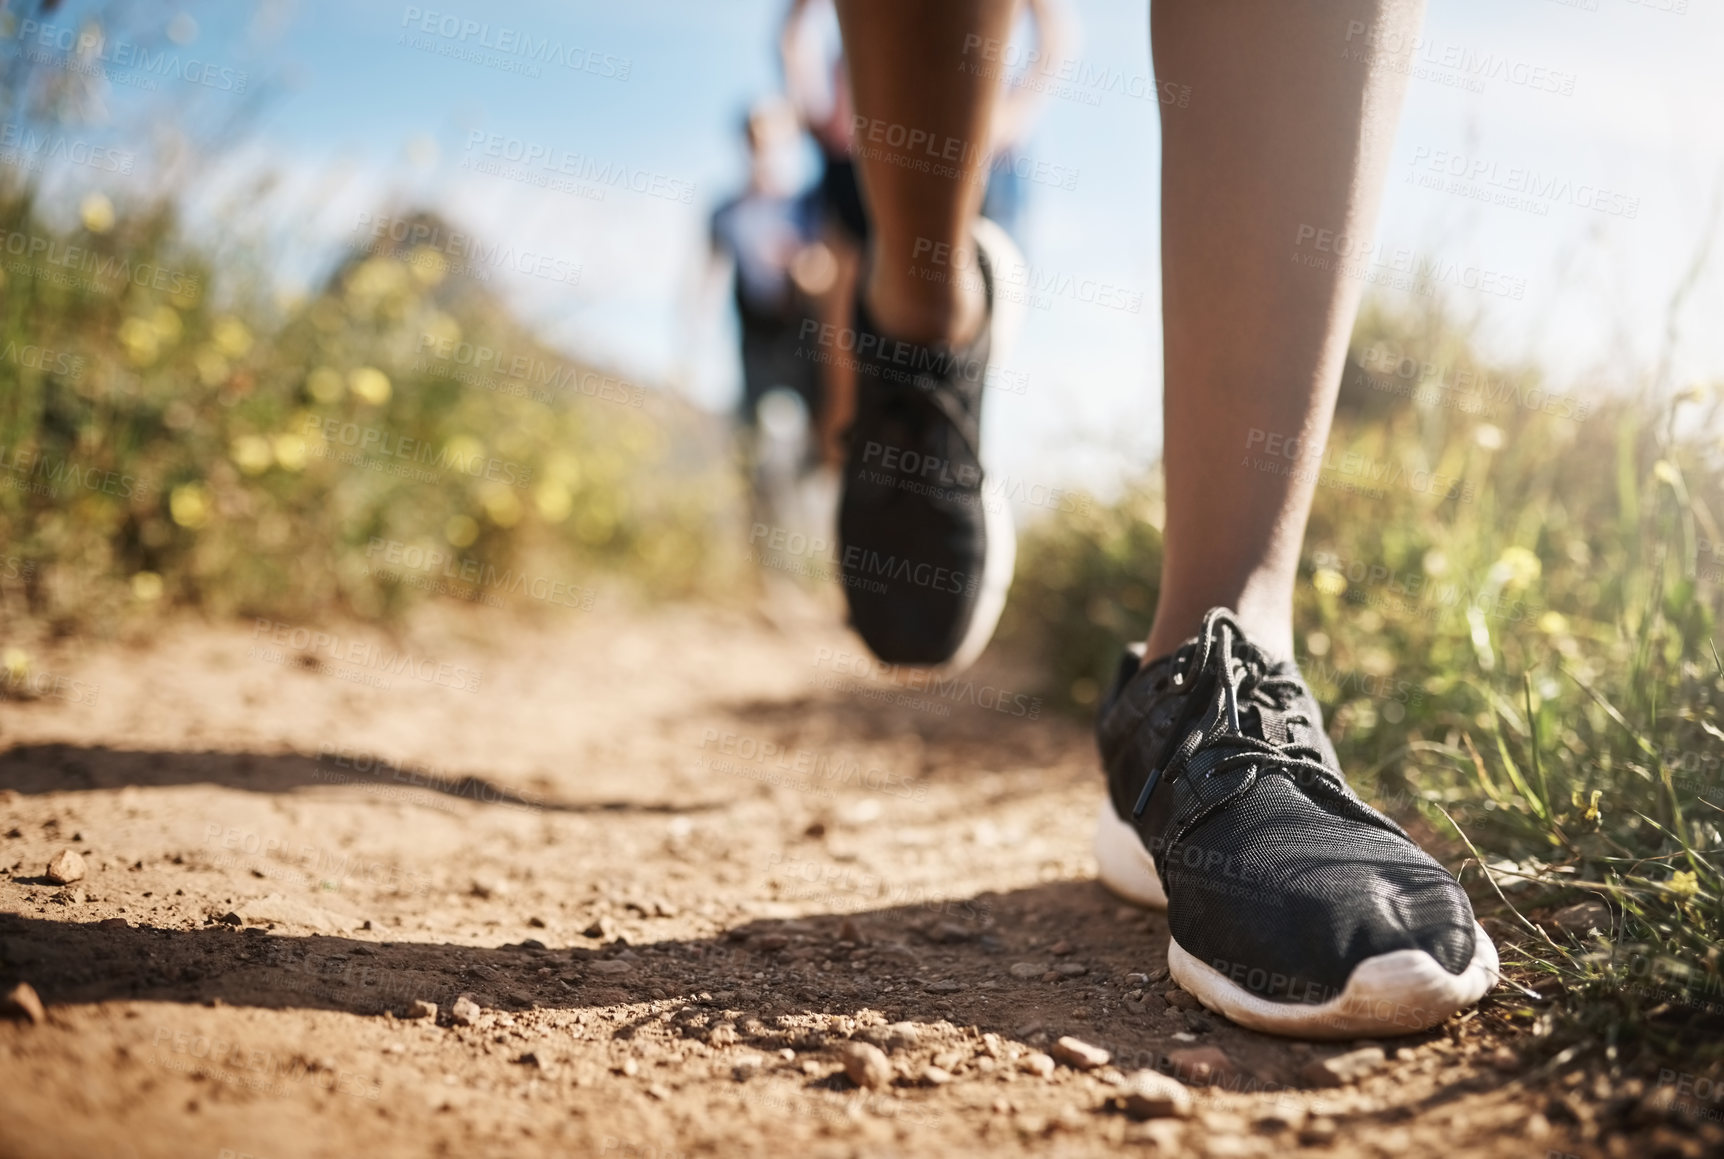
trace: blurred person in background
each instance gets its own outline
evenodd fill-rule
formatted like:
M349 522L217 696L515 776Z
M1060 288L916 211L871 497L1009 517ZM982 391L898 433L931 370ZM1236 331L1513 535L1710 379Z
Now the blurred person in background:
M847 63L838 34L832 0L791 0L778 40L786 95L819 152L820 173L815 184L822 240L834 259L835 278L818 303L819 321L835 330L849 325L863 251L869 236L868 216L852 154L855 120ZM1014 30L1010 40L987 55L1001 55L1022 67L999 67L977 50L960 62L1002 89L987 138L988 164L981 179L986 189L982 212L1021 244L1027 185L1017 164L1047 90L1034 74L1052 75L1070 51L1071 23L1060 0L1024 0L1027 28ZM854 410L854 366L848 359L832 359L823 365L826 404L819 417L819 440L825 461L836 469L844 462L844 434Z
M750 108L743 126L749 157L749 178L744 190L717 207L710 220L707 300L728 276L739 325L742 386L737 412L751 483L753 522L805 531L824 523L804 484L818 461L812 421L823 406L819 365L798 352L799 331L834 280L833 259L818 235L818 210L811 195L795 190L797 124L793 112L781 99L768 99Z

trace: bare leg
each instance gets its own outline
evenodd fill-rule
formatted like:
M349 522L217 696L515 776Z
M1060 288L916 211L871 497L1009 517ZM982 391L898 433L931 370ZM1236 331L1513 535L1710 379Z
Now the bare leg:
M966 37L1007 39L1018 0L837 0L857 119L856 153L873 232L863 300L876 323L892 336L912 341L962 343L977 332L986 313L970 233L984 193L991 123L1001 86L960 66L982 57L965 53ZM941 276L927 279L911 271L916 266Z
M1300 549L1315 484L1311 469L1286 477L1241 465L1252 449L1261 454L1269 433L1301 441L1300 465L1310 467L1325 442L1361 288L1356 277L1295 263L1301 227L1371 237L1405 82L1400 72L1344 58L1345 51L1370 53L1370 31L1383 46L1406 42L1417 30L1423 0L1155 0L1151 12L1157 75L1191 87L1189 107L1163 109L1162 232L1167 517L1160 597L1148 644L1150 656L1166 654L1194 633L1209 606L1231 605L1261 647L1292 656L1291 606Z

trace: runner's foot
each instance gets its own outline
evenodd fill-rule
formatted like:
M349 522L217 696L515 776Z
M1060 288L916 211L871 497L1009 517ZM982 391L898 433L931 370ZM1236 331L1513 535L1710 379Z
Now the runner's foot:
M881 661L961 669L976 659L990 638L1004 604L1016 551L1010 512L1001 498L984 494L981 454L981 415L985 373L1001 357L1011 311L998 294L998 271L1015 267L1016 251L1002 230L983 219L976 228L978 264L988 292L989 317L978 336L964 348L929 346L882 337L859 302L856 329L856 412L849 430L839 521L843 581L853 626Z
M1497 954L1458 883L1392 821L1362 802L1346 783L1322 725L1320 711L1293 663L1275 661L1247 639L1231 611L1212 609L1197 636L1172 654L1146 664L1136 651L1126 656L1097 723L1098 740L1109 784L1095 840L1102 881L1130 901L1166 908L1172 938L1167 961L1173 978L1209 1008L1253 1029L1310 1038L1380 1037L1420 1031L1477 1002L1498 980Z

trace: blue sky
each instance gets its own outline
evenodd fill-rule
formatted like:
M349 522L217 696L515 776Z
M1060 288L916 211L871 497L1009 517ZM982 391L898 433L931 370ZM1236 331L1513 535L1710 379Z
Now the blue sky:
M431 204L479 235L581 265L577 286L508 274L499 285L553 342L646 381L667 381L710 407L726 406L736 376L724 323L689 337L709 210L741 182L738 117L776 84L775 33L786 0L400 3L268 0L258 7L188 4L196 30L179 51L247 74L262 93L242 143L191 196L203 228L219 233L224 213L263 223L279 249L274 266L285 283L308 282L354 235L358 215L390 205ZM1518 300L1461 289L1454 300L1495 354L1535 360L1576 394L1634 385L1659 356L1670 298L1707 234L1724 169L1724 73L1715 66L1724 12L1699 0L1453 0L1432 6L1425 28L1427 75L1412 79L1377 242L1383 250L1491 273L1525 289ZM1036 269L1142 291L1144 308L1134 315L1060 297L1029 313L1018 360L1029 389L990 401L989 434L1003 469L1028 478L1101 485L1152 460L1160 444L1155 105L1106 91L1096 103L1061 98L1046 102L1029 155L1079 173L1075 189L1031 186L1026 253ZM401 41L426 12L525 34L586 53L587 70L545 65L537 78L442 56ZM462 168L473 134L626 170L687 200L609 187L601 201ZM1149 76L1147 5L1123 0L1068 0L1080 28L1073 54L1090 70ZM1677 315L1674 364L1679 381L1724 379L1724 252L1717 253ZM136 122L130 102L161 108L160 124L211 124L240 105L234 94L165 78L153 94L114 85L90 132ZM1467 92L1441 62L1451 53L1490 54L1569 79L1566 95L1498 78ZM1486 194L1529 181L1545 191L1514 207L1487 203L1446 188L1459 169L1481 174L1468 188ZM262 169L279 175L272 193L236 207L231 197ZM1576 190L1607 190L1604 207L1579 205ZM69 26L88 5L70 4L54 18ZM73 174L68 181L100 183L103 174Z

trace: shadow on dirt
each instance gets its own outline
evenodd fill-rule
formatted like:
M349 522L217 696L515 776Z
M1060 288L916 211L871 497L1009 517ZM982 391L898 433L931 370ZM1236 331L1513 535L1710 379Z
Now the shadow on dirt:
M569 813L677 814L721 807L723 803L645 802L636 800L570 801L535 795L476 775L394 763L368 755L328 752L310 756L299 753L191 752L111 749L106 747L50 744L20 746L0 753L0 788L31 794L109 790L126 786L155 787L206 784L260 793L287 793L316 788L365 786L404 796L420 793L524 810Z
M361 1016L408 1015L415 1000L435 1001L445 1025L455 998L469 993L488 1011L599 1010L641 1002L678 1004L667 1023L662 1007L602 1030L611 1039L664 1033L708 1041L720 1024L739 1043L765 1052L827 1053L843 1041L807 1016L880 1011L887 1022L950 1023L1043 1047L1069 1033L1109 1050L1121 1071L1149 1066L1242 1092L1302 1087L1298 1073L1318 1049L1245 1031L1205 1011L1177 1009L1165 1002L1165 923L1159 915L1128 914L1095 884L1061 881L1013 891L848 914L827 913L786 920L758 920L700 939L546 947L527 942L490 948L281 934L214 923L196 931L63 922L0 914L0 981L30 980L50 1007L115 1000L341 1011ZM1200 1067L1191 1052L1219 1046L1227 1064ZM1400 1042L1441 1037L1441 1029Z

